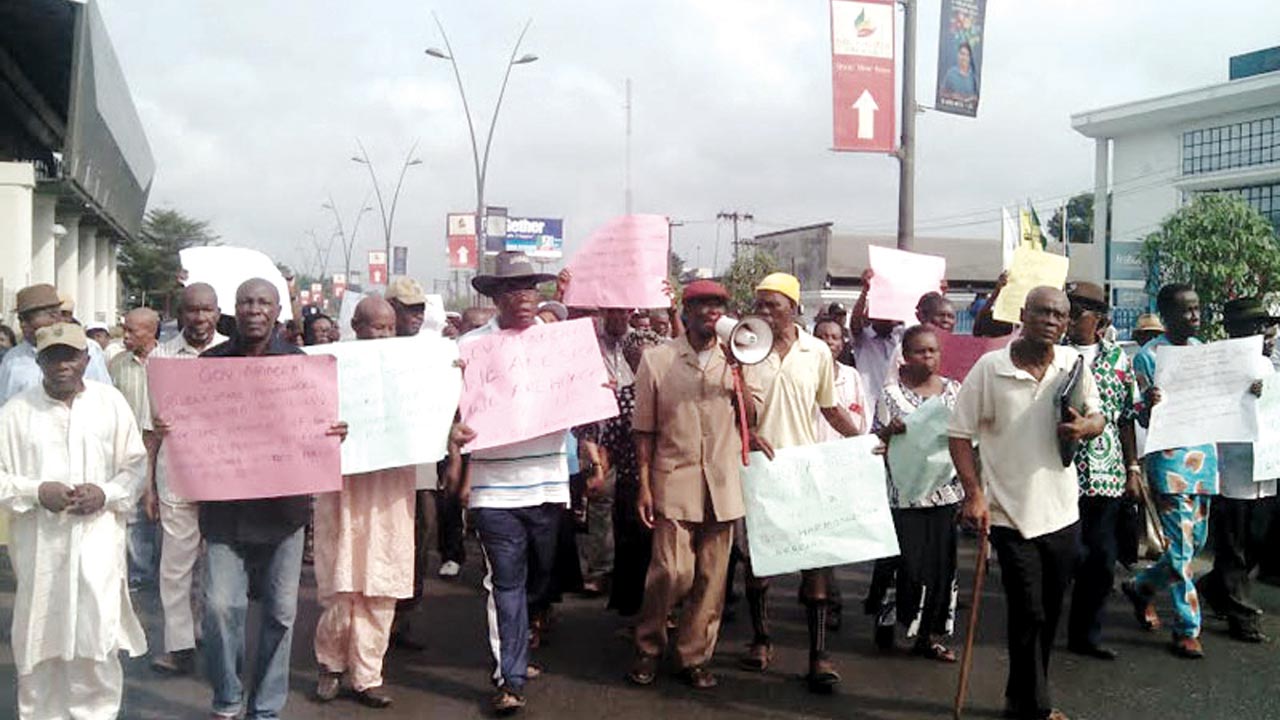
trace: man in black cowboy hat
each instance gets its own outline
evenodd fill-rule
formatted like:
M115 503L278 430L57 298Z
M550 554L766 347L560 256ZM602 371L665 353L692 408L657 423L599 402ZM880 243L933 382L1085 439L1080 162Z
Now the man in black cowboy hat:
M484 584L490 593L488 622L495 667L493 680L500 690L491 703L496 712L506 714L524 707L524 686L529 677L529 642L528 597L542 595L550 580L561 513L570 500L564 430L557 430L537 438L473 452L462 478L449 478L449 491L465 496L485 554L488 573ZM555 276L536 272L525 253L505 251L497 256L495 274L476 276L471 283L477 291L493 300L499 312L492 320L458 339L461 346L498 331L523 331L543 322L538 318L539 284L555 280Z
M1250 574L1264 552L1265 542L1263 536L1273 505L1265 500L1277 496L1277 479L1255 482L1253 475L1253 443L1218 443L1220 494L1211 507L1209 528L1214 541L1214 567L1197 584L1198 591L1215 614L1225 616L1231 638L1244 642L1259 643L1267 641L1259 626L1261 611L1250 598ZM1230 337L1263 336L1263 353L1258 362L1258 376L1270 375L1273 371L1269 358L1276 344L1278 319L1270 315L1260 298L1238 298L1224 305L1224 325Z

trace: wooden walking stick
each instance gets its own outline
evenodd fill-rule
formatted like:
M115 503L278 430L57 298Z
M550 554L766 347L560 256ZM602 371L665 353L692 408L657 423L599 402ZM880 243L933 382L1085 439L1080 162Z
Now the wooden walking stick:
M983 589L985 581L989 547L988 535L986 531L979 533L979 548L976 564L972 598L956 696L953 711L953 720L961 720L963 707L967 695L974 643L976 635Z

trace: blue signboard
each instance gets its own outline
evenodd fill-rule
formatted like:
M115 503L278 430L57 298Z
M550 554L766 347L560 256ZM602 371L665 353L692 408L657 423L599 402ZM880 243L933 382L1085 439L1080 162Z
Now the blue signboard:
M1151 301L1145 289L1141 287L1112 287L1112 297L1111 322L1117 332L1118 339L1125 340L1130 339L1132 330L1136 324L1138 316L1149 311Z
M1145 281L1147 274L1147 268L1142 258L1141 254L1143 243L1139 241L1111 241L1109 249L1109 266L1108 279L1113 280Z
M534 258L559 259L563 253L563 219L512 217L508 219L505 246L508 251L521 251Z

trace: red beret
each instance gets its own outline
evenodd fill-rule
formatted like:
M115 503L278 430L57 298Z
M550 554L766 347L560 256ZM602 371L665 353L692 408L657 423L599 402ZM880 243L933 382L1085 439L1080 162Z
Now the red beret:
M685 286L683 292L683 300L688 301L706 299L718 299L727 302L732 298L725 287L715 281L704 279L698 279Z

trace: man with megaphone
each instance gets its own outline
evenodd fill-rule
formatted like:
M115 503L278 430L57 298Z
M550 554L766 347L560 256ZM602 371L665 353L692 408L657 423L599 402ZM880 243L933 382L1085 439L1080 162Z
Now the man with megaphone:
M696 280L683 291L685 335L643 353L635 384L635 407L632 421L640 486L637 504L641 521L653 531L652 552L635 639L637 655L627 679L640 686L654 683L659 661L668 642L666 622L671 609L684 600L675 640L675 654L682 679L696 689L710 689L718 683L707 668L717 641L735 520L746 514L739 473L743 443L741 429L754 420L753 392L741 393L734 358L717 340L716 325L724 315L730 296L724 286L709 280Z
M820 413L835 430L846 438L860 433L848 410L837 402L834 384L833 358L827 345L801 329L796 321L800 311L800 285L798 279L786 273L774 273L764 278L756 288L755 311L768 327L773 340L761 361L746 368L748 384L758 392L759 420L750 442L772 460L774 449L817 444L819 440L815 417ZM802 571L801 600L805 607L809 634L809 669L805 679L812 692L830 692L841 680L826 650L826 627L835 585L832 568L817 568ZM747 562L747 597L753 625L753 641L741 664L745 669L765 671L773 657L768 625L767 596L769 580L755 576Z

